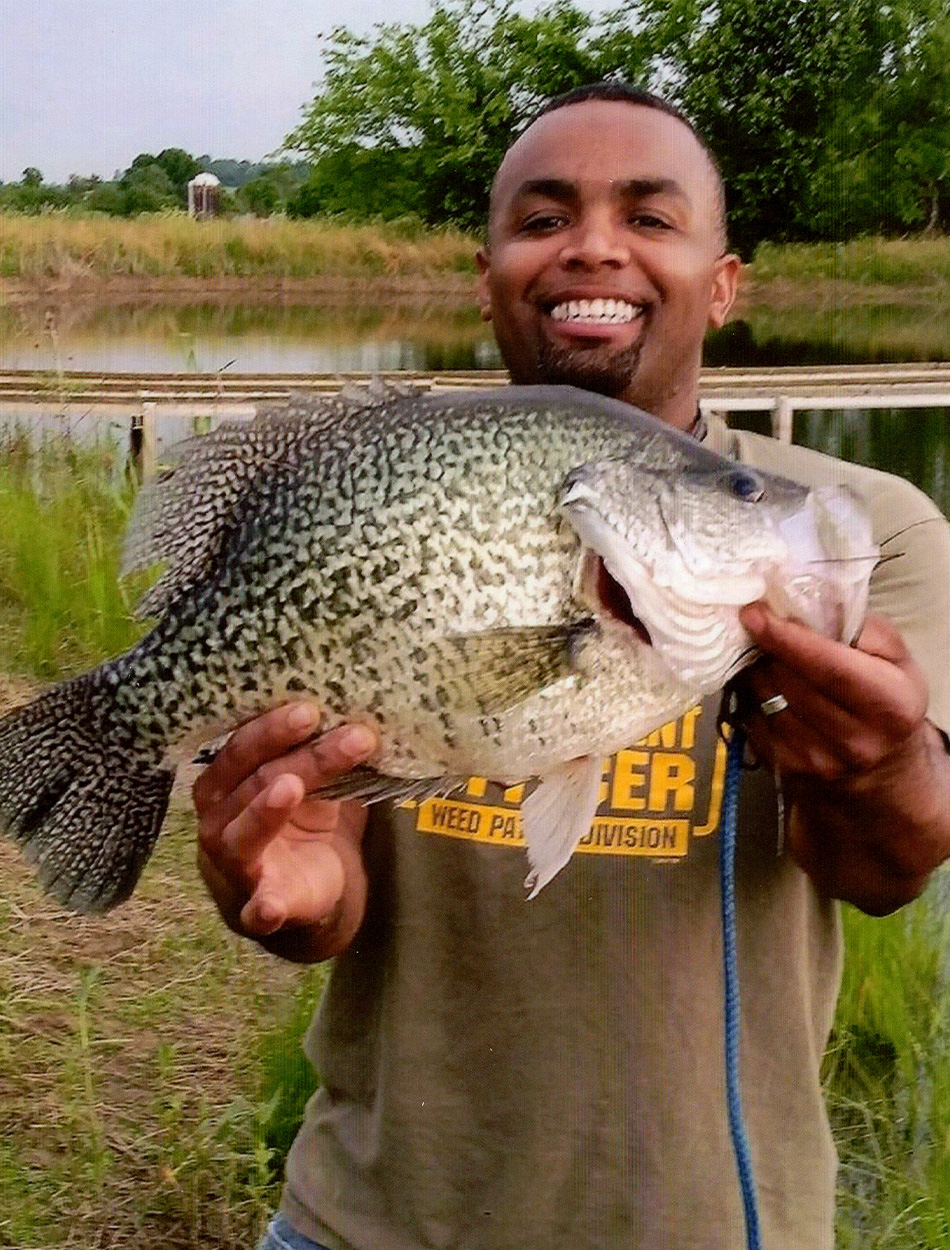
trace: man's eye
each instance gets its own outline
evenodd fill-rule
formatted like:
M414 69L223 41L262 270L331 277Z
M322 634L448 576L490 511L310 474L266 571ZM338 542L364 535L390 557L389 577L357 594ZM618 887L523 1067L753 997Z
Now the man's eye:
M541 234L553 231L562 227L566 222L566 218L563 214L545 213L532 216L523 222L520 229L522 233Z
M648 229L660 229L664 230L671 229L670 223L654 214L643 212L632 213L629 219L630 224L644 227Z

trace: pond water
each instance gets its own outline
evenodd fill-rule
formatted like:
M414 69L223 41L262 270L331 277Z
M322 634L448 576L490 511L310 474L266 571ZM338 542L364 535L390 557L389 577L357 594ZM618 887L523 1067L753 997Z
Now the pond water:
M429 303L191 304L0 306L0 369L186 372L308 372L500 368L501 363L488 325L481 321L473 305L433 301ZM706 360L709 365L787 365L950 360L950 306L939 303L858 305L825 302L821 307L751 304L707 343ZM950 516L950 414L945 410L881 410L868 412L798 413L795 419L795 441L901 474L923 488ZM91 426L121 443L128 438L128 415L105 421L70 414L71 430L87 435ZM167 424L166 438L182 437L190 429L188 419ZM751 413L733 419L750 428L767 428L767 419Z
M489 326L481 321L473 304L433 301L429 303L326 302L321 304L150 303L109 306L90 304L0 305L0 369L189 372L309 372L404 369L424 370L498 368L501 364ZM708 340L705 358L710 365L781 365L950 360L950 305L941 302L862 305L826 302L820 306L777 306L761 301L743 308L728 326Z

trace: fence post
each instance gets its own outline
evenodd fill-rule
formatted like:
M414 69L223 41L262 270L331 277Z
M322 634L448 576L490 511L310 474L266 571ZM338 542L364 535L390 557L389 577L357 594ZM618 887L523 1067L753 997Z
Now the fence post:
M156 458L155 401L142 401L141 412L133 416L130 432L130 467L140 484L148 481L155 474Z
M794 411L791 398L783 395L777 397L776 403L771 415L772 429L772 435L780 441L791 444L793 437L793 417Z

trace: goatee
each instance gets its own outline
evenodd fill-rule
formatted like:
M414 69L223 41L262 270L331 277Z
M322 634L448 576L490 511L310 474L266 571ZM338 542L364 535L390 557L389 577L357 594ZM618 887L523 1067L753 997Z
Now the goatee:
M573 386L614 398L618 397L626 391L631 383L639 361L640 345L634 344L618 351L607 347L573 348L553 344L542 339L538 363L541 380L548 383Z

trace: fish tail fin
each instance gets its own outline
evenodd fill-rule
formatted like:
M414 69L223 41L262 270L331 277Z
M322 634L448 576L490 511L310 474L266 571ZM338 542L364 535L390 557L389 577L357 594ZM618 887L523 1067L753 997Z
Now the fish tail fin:
M136 744L134 733L117 724L114 695L116 683L108 665L59 685L0 719L0 826L36 865L42 885L61 905L82 913L102 913L129 897L152 850L167 808L174 773L160 766Z

